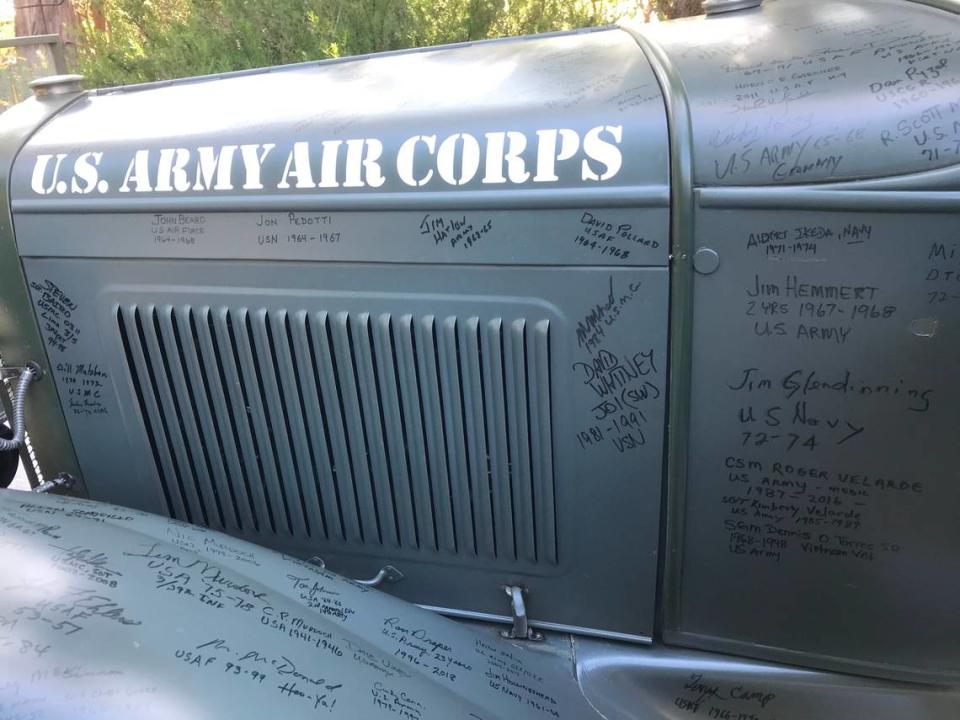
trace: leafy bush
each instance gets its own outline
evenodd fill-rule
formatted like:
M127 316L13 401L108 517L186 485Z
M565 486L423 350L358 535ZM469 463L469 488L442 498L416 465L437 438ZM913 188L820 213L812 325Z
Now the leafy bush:
M98 8L105 23L100 22L94 13L84 13L78 50L78 63L89 84L96 86L115 85L302 61L335 55L329 26L317 11L331 3L313 0L101 0Z
M611 22L621 16L639 11L644 0L76 0L81 22L77 61L90 86L107 86L297 62L362 53L588 26Z

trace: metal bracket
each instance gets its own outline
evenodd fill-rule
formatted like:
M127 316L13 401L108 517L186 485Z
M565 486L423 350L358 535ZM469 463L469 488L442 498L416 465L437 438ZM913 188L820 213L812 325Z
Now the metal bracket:
M543 635L529 626L525 603L523 596L527 593L526 589L519 586L502 586L510 600L513 624L511 629L501 631L501 636L507 639L537 641L543 640Z
M76 482L75 478L68 473L60 473L50 480L44 482L33 488L32 492L44 494L60 490L67 490L71 489L75 486Z
M33 374L33 381L41 379L45 373L40 365L31 361L22 366L18 366L6 365L0 366L0 379L7 377L17 377L23 374L26 370L30 370Z
M393 566L387 565L380 569L374 577L366 580L356 579L353 581L359 584L370 587L376 587L384 583L395 583L399 581L403 578L403 574Z
M371 587L377 587L384 583L396 583L403 579L403 574L392 565L386 565L378 571L374 577L365 580L361 579L352 579L352 581L360 585ZM326 564L322 557L318 556L312 556L307 561L323 569L326 569Z

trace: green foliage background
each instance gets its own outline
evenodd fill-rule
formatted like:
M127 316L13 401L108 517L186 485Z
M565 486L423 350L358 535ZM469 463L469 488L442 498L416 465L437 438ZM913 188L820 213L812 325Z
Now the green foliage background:
M81 23L76 61L90 86L107 86L297 62L403 48L600 25L627 15L650 13L658 8L641 0L75 0ZM690 0L660 0L660 11L670 15L689 14L675 5L700 6Z

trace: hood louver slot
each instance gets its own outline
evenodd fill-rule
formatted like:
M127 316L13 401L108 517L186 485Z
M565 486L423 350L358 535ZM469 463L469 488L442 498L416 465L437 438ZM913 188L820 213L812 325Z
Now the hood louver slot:
M547 320L268 309L131 304L117 307L117 324L169 513L183 520L243 534L275 534L301 539L530 563L558 562L551 423L550 328Z

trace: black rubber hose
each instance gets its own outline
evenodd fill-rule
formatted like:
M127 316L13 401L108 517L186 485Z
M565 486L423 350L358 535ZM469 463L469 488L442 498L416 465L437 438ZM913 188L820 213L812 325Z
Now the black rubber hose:
M19 466L19 453L17 449L0 451L0 488L8 488L16 475L17 470ZM5 424L0 423L0 439L7 440L11 440L14 434L12 430Z
M24 419L24 409L27 391L31 382L35 379L36 373L33 367L27 366L21 372L18 385L12 399L12 416L9 421L12 429L12 437L8 439L0 436L0 451L19 450L23 443L25 434Z

